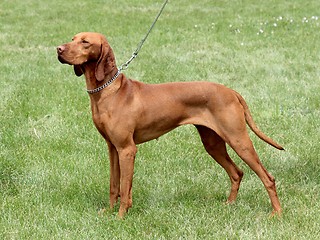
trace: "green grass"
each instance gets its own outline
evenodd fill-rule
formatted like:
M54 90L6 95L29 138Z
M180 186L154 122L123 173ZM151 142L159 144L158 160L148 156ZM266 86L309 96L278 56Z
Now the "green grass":
M71 67L60 64L56 58L55 47L70 40L75 33L83 31L95 31L106 34L120 64L127 60L147 30L161 6L162 1L133 0L105 1L70 1L2 0L0 4L0 182L0 239L318 239L320 235L320 172L319 168L320 120L320 63L319 40L320 36L319 1L264 1L260 0L228 1L194 0L170 1L139 55L126 72L127 76L149 83L201 80L219 82L240 92L248 102L255 120L262 130L285 147L285 152L278 151L265 144L252 134L252 139L264 165L277 179L278 192L284 210L282 219L269 219L271 208L266 192L257 176L230 150L231 156L245 173L237 202L230 206L224 205L229 189L229 181L224 170L211 160L205 152L194 128L190 126L179 128L155 141L140 145L136 161L133 191L134 204L124 221L117 220L115 211L99 216L98 210L108 206L109 168L107 148L93 125L83 77L76 78Z

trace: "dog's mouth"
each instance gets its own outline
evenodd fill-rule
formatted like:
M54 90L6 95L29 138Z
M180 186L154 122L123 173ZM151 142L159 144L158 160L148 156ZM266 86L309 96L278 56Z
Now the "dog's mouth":
M58 54L58 59L61 63L65 63L65 61L62 57L62 56Z
M84 62L78 59L72 58L71 58L65 53L57 52L57 57L60 62L60 63L64 64L73 65L80 65L87 61L84 61Z
M63 58L61 54L58 53L58 59L62 64L66 64L73 65L67 61Z

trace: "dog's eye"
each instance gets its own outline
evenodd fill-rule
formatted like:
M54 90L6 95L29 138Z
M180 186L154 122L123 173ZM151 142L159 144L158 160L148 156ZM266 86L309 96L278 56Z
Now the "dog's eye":
M80 41L84 44L89 44L89 42L85 40Z

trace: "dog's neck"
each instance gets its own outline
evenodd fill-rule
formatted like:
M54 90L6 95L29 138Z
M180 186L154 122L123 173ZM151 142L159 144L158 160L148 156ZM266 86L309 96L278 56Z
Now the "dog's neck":
M111 85L114 85L114 80L115 82L120 74L120 73L116 67L115 67L108 73L106 75L103 81L98 81L96 77L95 72L91 70L96 68L95 67L91 65L95 63L87 63L81 67L85 68L84 69L84 73L86 81L87 91L89 94L102 93L104 89L108 89L108 92L115 90L114 86L111 87ZM117 89L120 87L118 86L115 88Z

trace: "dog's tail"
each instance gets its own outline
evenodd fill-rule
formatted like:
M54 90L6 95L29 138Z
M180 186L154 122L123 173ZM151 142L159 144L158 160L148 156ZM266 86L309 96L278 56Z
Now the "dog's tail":
M247 123L250 128L259 138L276 148L280 150L284 150L284 148L262 132L257 126L254 121L251 114L249 109L248 106L243 98L239 93L235 92L236 95L244 109L245 119Z

